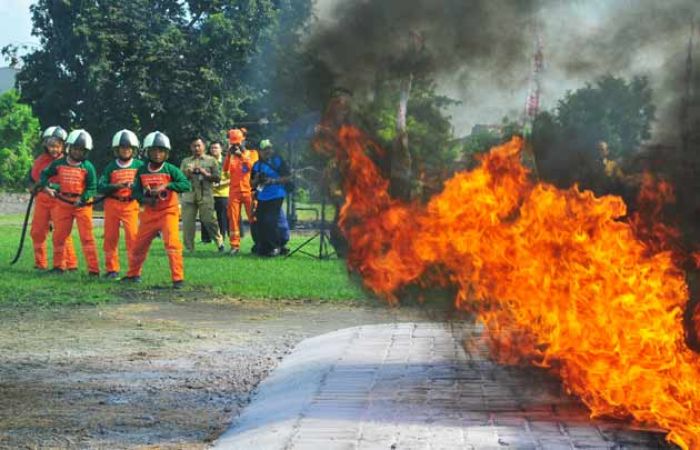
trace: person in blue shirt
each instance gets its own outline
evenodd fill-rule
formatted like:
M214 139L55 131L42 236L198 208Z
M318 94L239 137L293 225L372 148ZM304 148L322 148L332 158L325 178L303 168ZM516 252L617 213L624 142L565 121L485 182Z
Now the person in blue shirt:
M257 204L255 215L257 229L255 247L258 254L264 256L276 256L280 254L284 242L278 225L280 218L282 204L286 195L285 185L291 181L290 171L286 163L280 155L276 153L270 139L261 140L259 153L260 158L252 167L252 184L256 194Z

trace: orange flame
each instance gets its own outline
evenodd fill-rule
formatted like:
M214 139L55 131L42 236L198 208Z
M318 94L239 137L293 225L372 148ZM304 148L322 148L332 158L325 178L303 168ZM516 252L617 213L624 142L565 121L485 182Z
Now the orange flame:
M675 265L670 251L652 252L635 235L629 223L620 220L626 213L626 204L617 196L598 197L577 187L562 191L549 184L532 182L520 161L521 140L516 138L485 155L476 170L459 173L445 184L444 190L424 206L397 202L388 196L388 183L365 153L368 147L376 146L354 127L342 126L335 138L337 157L343 163L345 199L340 222L351 246L347 264L359 272L370 289L393 300L402 287L417 282L458 286L457 307L475 311L486 328L501 361L513 363L525 360L557 372L567 389L580 397L596 416L627 417L668 430L667 439L686 449L700 447L700 357L684 344L683 309L689 295L683 272Z

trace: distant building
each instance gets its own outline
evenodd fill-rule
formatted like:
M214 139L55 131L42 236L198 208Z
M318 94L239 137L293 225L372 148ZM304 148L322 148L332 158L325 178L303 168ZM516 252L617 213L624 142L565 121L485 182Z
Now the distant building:
M488 133L499 136L503 133L503 126L499 124L477 124L472 127L471 135L476 135L486 133Z
M0 68L0 93L3 93L15 87L15 83L16 75L18 71L15 69L9 67Z

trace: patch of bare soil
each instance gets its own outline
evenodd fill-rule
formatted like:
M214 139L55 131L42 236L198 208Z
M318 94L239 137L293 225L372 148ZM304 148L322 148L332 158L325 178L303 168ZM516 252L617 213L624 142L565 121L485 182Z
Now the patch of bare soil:
M34 310L23 307L0 307L0 448L203 448L223 432L248 401L252 390L301 339L339 329L363 324L435 319L435 313L429 314L419 308L390 309L381 305L375 307L312 302L270 302L202 299L188 302L134 302L94 307L74 307Z

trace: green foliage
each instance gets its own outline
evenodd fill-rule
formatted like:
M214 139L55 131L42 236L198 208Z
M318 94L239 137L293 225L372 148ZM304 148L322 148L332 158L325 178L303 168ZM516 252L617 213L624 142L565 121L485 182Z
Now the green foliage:
M506 116L503 119L499 130L493 130L488 128L484 128L477 130L461 141L461 146L457 149L464 154L465 160L471 164L475 164L475 155L488 151L493 147L511 139L515 135L522 134L522 126L518 123Z
M275 17L275 22L270 28L270 38L266 40L260 51L253 60L252 69L249 74L262 94L260 100L250 105L249 112L253 117L269 117L274 123L278 123L283 126L278 130L274 128L265 131L269 134L282 129L291 121L311 111L319 111L324 107L333 82L329 74L325 72L316 55L309 52L305 47L303 39L313 20L313 3L309 0L277 0L278 13Z
M0 186L4 188L19 188L23 186L32 163L32 150L37 144L40 133L38 119L33 115L30 107L19 102L19 94L14 89L0 95Z
M637 149L642 141L650 137L650 127L655 115L655 107L652 103L652 92L646 77L636 77L629 81L608 75L597 80L594 85L589 84L574 92L568 92L563 100L559 101L556 112L556 121L565 137L576 146L595 148L596 143L601 140L608 142L611 153L615 156L621 156Z
M38 0L31 8L35 34L40 39L41 48L23 57L23 65L18 77L23 99L30 103L44 125L60 124L66 127L83 127L92 133L98 150L93 154L99 166L112 156L107 149L111 135L118 129L130 128L142 135L157 129L168 133L174 146L173 158L177 160L188 153L189 138L197 133L216 138L236 121L249 118L250 112L271 95L268 77L260 77L263 71L276 73L274 66L255 67L272 46L282 47L277 38L281 29L287 34L298 32L301 25L309 18L311 1L251 0L163 0L155 2L149 0L111 1L98 2ZM4 48L5 54L12 53L13 48ZM290 14L294 20L285 21Z
M501 134L486 129L475 133L470 134L469 136L465 138L462 148L463 152L467 155L470 156L474 154L487 151L501 141Z
M641 142L650 137L650 127L655 115L655 107L652 102L652 91L646 78L637 76L630 81L608 75L573 92L568 92L558 105L554 112L542 112L534 122L532 139L540 173L544 178L563 186L579 181L585 187L601 186L602 169L598 161L597 144L601 141L607 142L613 158L625 157L637 150Z
M452 138L452 129L449 116L445 115L445 109L458 102L435 93L436 86L432 81L423 79L414 79L407 108L407 125L409 148L413 163L413 171L417 174L423 172L435 173L448 171L459 154L457 149L450 145ZM391 148L397 134L396 124L399 101L399 82L385 82L378 84L373 101L358 105L358 114L368 130L372 130L379 142L386 148Z

